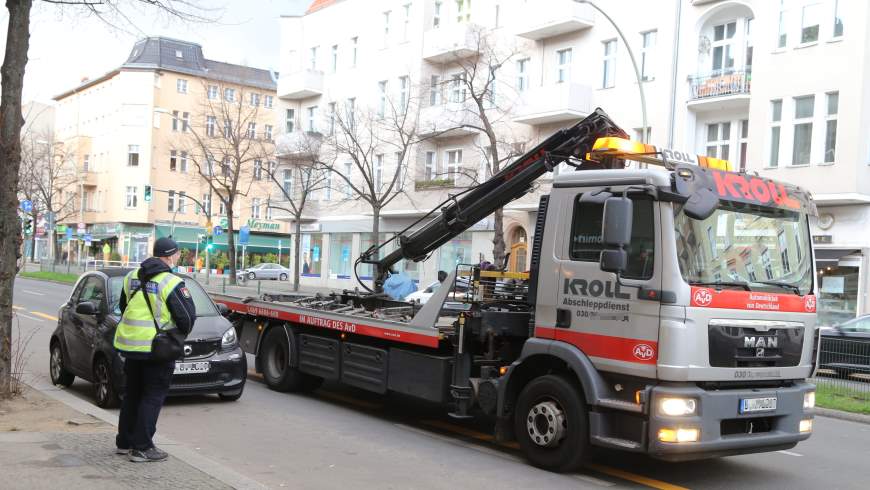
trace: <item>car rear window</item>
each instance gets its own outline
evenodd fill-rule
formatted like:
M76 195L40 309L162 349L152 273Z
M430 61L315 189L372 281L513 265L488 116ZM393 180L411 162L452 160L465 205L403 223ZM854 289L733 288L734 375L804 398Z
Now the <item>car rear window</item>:
M201 286L193 278L184 278L186 287L190 293L195 305L197 317L218 316L219 313L210 298ZM112 308L116 315L121 315L119 304L123 286L123 276L116 276L109 279L110 301Z

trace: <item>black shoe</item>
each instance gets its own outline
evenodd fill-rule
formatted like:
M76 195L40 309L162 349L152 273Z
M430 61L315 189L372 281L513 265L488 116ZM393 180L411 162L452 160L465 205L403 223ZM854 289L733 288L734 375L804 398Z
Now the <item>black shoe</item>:
M127 455L130 453L130 449L128 448L126 448L116 447L115 454L122 455Z
M146 450L138 450L134 449L130 451L129 460L132 462L156 462L166 460L169 454L155 447L152 447Z

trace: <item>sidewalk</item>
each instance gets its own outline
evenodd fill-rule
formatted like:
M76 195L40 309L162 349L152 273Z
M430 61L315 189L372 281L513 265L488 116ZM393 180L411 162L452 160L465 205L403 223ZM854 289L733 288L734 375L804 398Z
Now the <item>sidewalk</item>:
M184 448L158 436L158 445L171 454L167 461L156 463L131 463L126 456L114 454L115 426L100 417L76 409L54 398L56 394L76 399L83 404L87 403L59 390L55 393L44 392L29 387L23 395L9 401L0 401L0 472L3 489L63 488L70 489L154 488L219 489L260 487L254 482L248 481L239 475L236 481L231 478L218 478L190 464L191 458L184 457ZM93 407L111 418L112 414Z

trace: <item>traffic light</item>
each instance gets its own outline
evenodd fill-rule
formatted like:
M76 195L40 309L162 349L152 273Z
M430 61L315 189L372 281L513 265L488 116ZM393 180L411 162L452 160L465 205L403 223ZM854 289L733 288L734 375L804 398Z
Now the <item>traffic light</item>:
M31 217L26 217L24 220L23 225L23 229L25 234L30 236L33 232L33 221Z
M207 240L206 249L209 253L210 252L214 249L213 239L210 235L206 240Z
M144 188L144 201L149 202L152 200L152 186L150 185L145 185Z

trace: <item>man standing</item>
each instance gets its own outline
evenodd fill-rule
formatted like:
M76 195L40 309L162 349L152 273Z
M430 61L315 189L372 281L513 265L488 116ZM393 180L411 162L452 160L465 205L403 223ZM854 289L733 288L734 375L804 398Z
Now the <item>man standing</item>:
M154 446L153 441L158 416L168 392L175 364L175 360L159 361L152 359L152 342L157 334L157 326L162 330L178 329L185 337L191 330L196 318L194 303L183 281L171 272L180 255L178 245L170 238L159 238L154 244L153 255L125 277L120 303L122 317L115 334L114 345L125 359L126 386L120 413L116 445L118 454L128 454L131 462L149 462L166 460L167 454Z
M106 266L108 266L108 262L110 261L111 257L111 247L108 242L108 240L107 239L102 249L104 259L103 259Z

